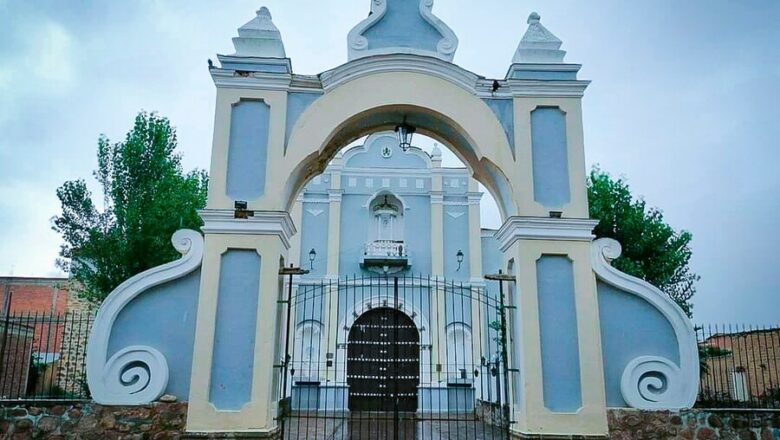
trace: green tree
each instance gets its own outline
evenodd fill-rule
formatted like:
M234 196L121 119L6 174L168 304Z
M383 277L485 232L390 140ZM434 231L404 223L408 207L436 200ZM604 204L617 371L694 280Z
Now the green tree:
M175 231L182 228L199 229L202 223L196 211L205 206L208 178L205 171L195 170L186 173L182 170L181 158L175 151L177 144L176 134L168 119L153 113L140 112L136 117L134 124L123 142L112 143L104 134L99 137L97 154L98 168L93 174L102 189L102 211L97 208L85 180L66 181L56 192L62 207L62 213L52 219L53 229L62 235L64 241L57 264L75 280L81 296L94 302L100 302L124 280L149 268L175 260L179 256L169 241Z
M658 208L648 207L643 199L633 197L627 183L622 179L615 179L595 166L588 178L588 195L591 218L600 220L594 232L597 238L606 237L616 239L621 243L623 250L622 255L612 263L617 269L651 283L663 291L682 308L690 318L692 311L691 300L696 291L695 284L700 277L691 271L689 264L692 253L690 245L693 235L686 230L676 231L664 221L663 213Z

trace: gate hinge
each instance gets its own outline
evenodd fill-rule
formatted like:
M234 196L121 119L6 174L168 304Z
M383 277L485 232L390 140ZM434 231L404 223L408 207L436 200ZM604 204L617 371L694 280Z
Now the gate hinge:
M504 308L507 309L517 309L517 306L515 306L505 305Z
M519 373L520 371L519 369L513 368L508 368L507 371L510 372L515 373Z

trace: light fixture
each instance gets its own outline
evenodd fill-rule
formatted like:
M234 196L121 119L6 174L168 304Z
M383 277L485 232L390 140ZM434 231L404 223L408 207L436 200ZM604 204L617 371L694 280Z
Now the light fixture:
M407 151L411 148L412 144L412 139L416 129L412 126L406 123L406 116L401 124L395 127L395 131L398 137L400 147L403 151Z
M312 248L309 253L310 267L311 270L313 270L313 263L316 257L316 253L317 254L314 248Z
M459 271L461 268L462 263L464 259L464 253L459 249L456 255L458 264L458 267L456 271Z

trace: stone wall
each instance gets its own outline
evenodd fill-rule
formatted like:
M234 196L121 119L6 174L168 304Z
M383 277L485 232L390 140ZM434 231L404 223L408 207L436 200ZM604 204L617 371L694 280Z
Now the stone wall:
M135 407L108 407L90 403L79 404L10 406L0 407L0 439L100 439L117 440L142 439L157 440L187 438L216 438L209 436L184 436L187 408L186 403L156 403L151 405ZM609 422L612 440L780 440L780 411L700 410L677 412L649 412L629 410L609 410ZM246 435L229 438L253 438Z
M80 404L33 406L12 406L0 407L0 439L76 439L93 440L146 439L159 440L180 438L185 426L187 407L184 403L156 403L152 405L136 407L108 407L90 403Z
M695 410L679 412L652 412L628 410L610 410L608 416L611 440L670 440L674 439L697 440L773 440L780 439L780 411L743 410Z

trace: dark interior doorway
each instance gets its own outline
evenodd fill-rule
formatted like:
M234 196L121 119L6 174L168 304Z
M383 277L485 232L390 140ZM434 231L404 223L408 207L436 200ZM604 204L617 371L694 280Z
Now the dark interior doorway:
M349 411L391 411L416 412L418 407L418 392L420 364L420 342L418 330L413 320L401 311L391 308L376 308L360 316L351 327L348 338L347 379L349 387Z

